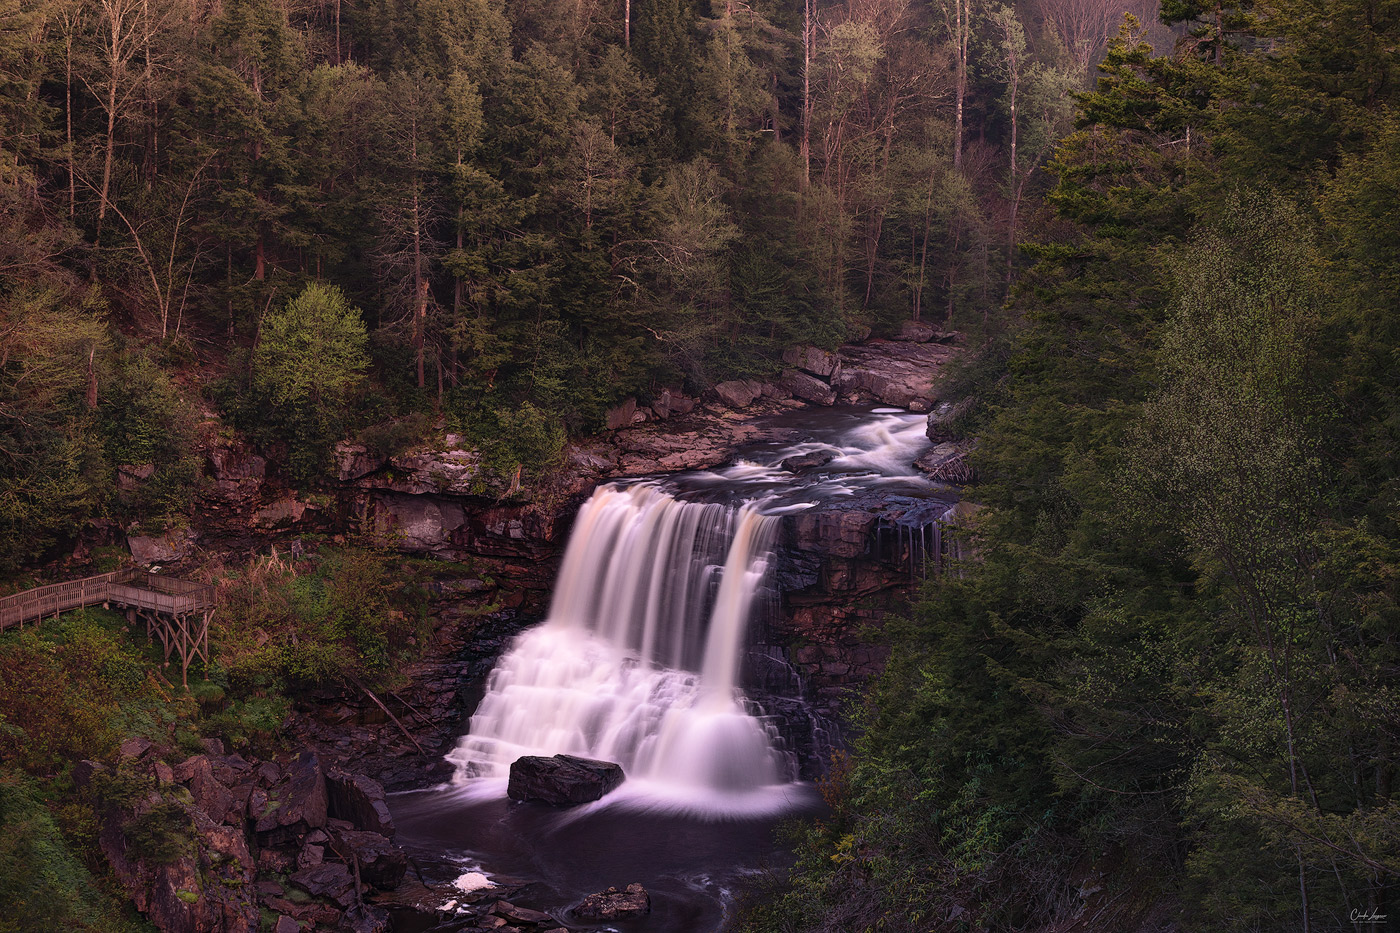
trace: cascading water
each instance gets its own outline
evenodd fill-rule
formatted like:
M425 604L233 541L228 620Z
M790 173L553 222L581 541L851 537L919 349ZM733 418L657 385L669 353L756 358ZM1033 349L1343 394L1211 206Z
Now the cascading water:
M912 575L936 564L955 492L929 482L912 464L930 446L920 414L831 408L765 418L762 433L727 467L601 487L580 509L545 622L519 636L499 660L467 734L449 757L457 765L455 784L391 797L399 842L427 859L448 857L435 880L480 885L494 878L529 879L532 903L574 926L567 911L587 893L633 882L643 883L653 900L644 928L655 933L712 933L727 928L735 898L761 866L781 867L790 856L771 833L777 818L821 807L811 783L792 780L799 755L810 769L837 740L820 708L822 684L806 684L793 659L778 644L751 643L762 619L781 637L778 580L795 600L826 584L819 571L826 542L848 548L847 530L869 527L866 572ZM568 753L620 762L629 779L596 804L567 809L512 805L504 795L509 765L520 755ZM461 919L438 924L434 930L480 929L478 912L457 906ZM763 702L764 714L739 691L740 682Z
M752 610L763 592L773 560L771 545L778 520L752 507L682 501L655 486L643 484L601 487L581 510L565 556L548 620L520 637L498 663L469 731L449 758L458 766L458 782L504 777L518 756L566 753L618 762L651 798L709 802L781 786L791 777L772 730L748 708L737 686L738 667Z

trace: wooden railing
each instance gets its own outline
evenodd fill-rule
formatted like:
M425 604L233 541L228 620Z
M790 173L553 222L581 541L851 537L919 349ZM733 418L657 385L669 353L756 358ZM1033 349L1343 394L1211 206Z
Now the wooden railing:
M35 588L0 599L0 630L57 615L65 611L100 604L109 604L146 610L172 616L213 609L215 602L215 587L132 569L114 572Z

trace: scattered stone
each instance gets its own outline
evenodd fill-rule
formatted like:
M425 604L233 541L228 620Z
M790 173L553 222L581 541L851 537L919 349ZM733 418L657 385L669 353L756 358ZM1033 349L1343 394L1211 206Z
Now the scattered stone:
M127 758L140 759L147 755L155 745L150 740L142 737L133 737L122 742L119 748L119 754L121 758Z
M520 801L538 801L558 806L573 806L597 800L619 787L625 778L622 767L618 764L566 755L557 755L551 758L540 756L525 756L512 763L507 789L510 799Z
M658 418L664 419L676 415L682 415L687 414L695 408L695 400L675 390L669 389L663 389L659 396L652 401L651 409Z
M626 891L620 891L615 887L610 887L604 892L588 895L572 912L581 919L590 920L611 920L644 915L651 911L649 895L640 883L628 884Z
M815 376L830 380L841 371L841 362L837 354L810 346L788 348L783 354L783 360L789 365Z
M324 846L307 844L301 849L297 857L297 864L299 869L313 868L324 863Z
M87 760L81 760L74 765L71 774L74 785L79 789L84 789L90 784L93 777L98 774L105 774L108 770L106 766L98 762Z
M326 776L329 816L347 821L360 829L390 837L394 835L395 829L386 800L384 789L378 782L367 776L332 769Z
M263 848L257 855L257 868L260 873L285 874L297 870L296 853L282 849Z
M155 565L175 563L191 555L199 534L191 528L171 531L159 536L128 536L127 543L134 562L143 567L150 567Z
M352 858L358 863L361 881L381 889L394 889L403 878L407 870L407 855L384 836L375 832L343 831L336 834L337 850L346 859Z
M828 384L813 376L797 370L786 370L781 377L780 384L795 397L822 406L832 406L836 400L836 393Z
M632 424L634 416L637 412L637 400L630 397L621 404L607 411L605 417L607 429L613 431Z
M517 906L503 900L498 900L492 908L492 913L512 923L531 925L540 925L554 922L553 917L541 911Z
M379 908L368 905L358 904L346 910L343 921L351 933L386 933L390 928L390 920L387 912Z
M256 772L259 781L263 786L270 787L277 783L281 778L282 772L279 766L273 761L266 761L257 766Z
M905 321L901 326L899 331L892 339L903 341L921 343L926 343L933 340L937 331L933 326L923 322Z
M254 828L264 845L288 842L312 829L326 826L328 809L326 783L318 757L311 751L302 751L289 762L280 781L268 794L268 802L260 813L252 814L256 820Z
M836 456L835 452L828 450L819 450L786 458L779 462L779 466L785 470L792 472L805 469L810 469L822 466L832 461Z
M300 933L301 928L299 923L295 920L285 915L280 915L273 929L273 933Z
M174 774L175 779L188 786L193 800L217 823L226 822L230 816L241 817L238 801L234 794L214 777L210 760L207 756L201 755L190 758L176 766Z
M742 409L749 405L762 394L762 386L754 380L735 380L719 383L713 388L723 404L731 408Z
M342 908L347 908L357 900L357 892L351 869L344 864L337 862L330 862L299 870L290 876L289 882L314 897L331 900Z

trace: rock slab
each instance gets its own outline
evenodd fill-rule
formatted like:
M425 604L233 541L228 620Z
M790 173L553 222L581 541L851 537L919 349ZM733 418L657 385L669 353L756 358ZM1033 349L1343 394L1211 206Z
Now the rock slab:
M518 801L538 801L557 806L574 806L594 801L619 787L625 778L621 765L614 763L565 755L551 757L525 756L511 764L507 791L510 799Z
M589 895L572 911L578 918L588 920L612 920L644 915L650 912L650 902L649 895L640 883L629 884L623 892L615 887L610 887L604 892Z
M326 786L328 798L328 816L345 820L364 830L392 838L395 830L382 785L365 775L331 769L326 776Z

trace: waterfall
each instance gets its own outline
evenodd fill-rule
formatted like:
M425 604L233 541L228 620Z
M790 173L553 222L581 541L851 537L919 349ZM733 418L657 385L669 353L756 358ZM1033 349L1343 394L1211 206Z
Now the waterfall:
M571 754L618 762L629 778L680 793L736 794L782 784L790 778L771 729L748 708L736 682L748 626L773 561L771 547L778 520L751 507L682 501L650 484L602 487L582 506L566 552L547 620L519 637L496 665L468 733L449 757L458 767L458 781L507 776L510 764L521 755Z

